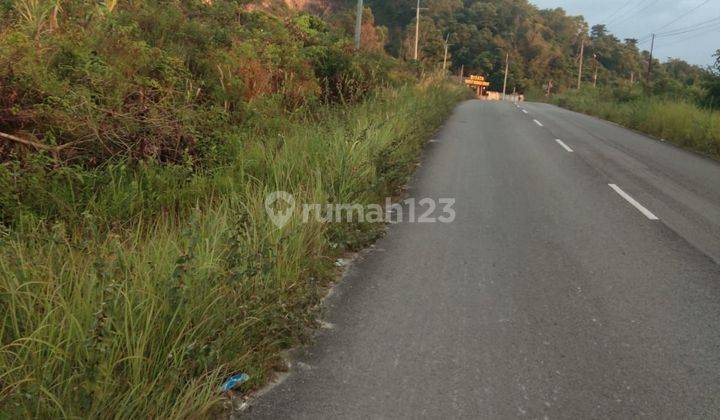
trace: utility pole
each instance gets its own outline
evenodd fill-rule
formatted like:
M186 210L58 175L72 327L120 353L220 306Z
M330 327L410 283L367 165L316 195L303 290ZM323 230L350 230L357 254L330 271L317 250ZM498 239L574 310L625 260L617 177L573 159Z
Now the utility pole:
M355 50L359 50L361 46L362 23L363 13L364 11L363 0L358 0L357 7L356 19L355 34Z
M447 68L448 51L449 47L449 39L451 34L449 33L448 33L445 40L444 45L444 54L443 69L443 73L445 73Z
M416 26L415 41L414 56L414 60L417 61L418 59L419 42L420 20L420 0L417 0L416 15Z
M648 68L648 78L647 76L648 83L651 79L652 74L653 58L654 46L655 36L656 36L653 32L652 37L650 53Z
M597 85L598 69L598 65L597 54L593 54L594 62L594 71L593 82L593 86L595 89Z
M464 65L465 64L461 65L460 76L461 81L463 78L464 80Z
M579 90L581 86L582 73L583 69L584 46L584 39L581 34L581 43L579 61L579 67L577 85L577 89Z
M503 100L507 99L506 98L506 90L508 74L509 66L509 52L506 52L506 63L504 75L503 92Z

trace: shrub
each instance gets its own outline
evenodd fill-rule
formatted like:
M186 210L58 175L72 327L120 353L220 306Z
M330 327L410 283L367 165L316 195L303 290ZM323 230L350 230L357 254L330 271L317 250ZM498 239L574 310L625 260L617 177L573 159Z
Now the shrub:
M425 140L465 91L434 85L375 92L364 102L350 107L321 107L318 115L296 115L286 121L280 132L239 144L237 151L224 165L200 172L188 166L148 163L104 165L96 168L66 167L50 171L44 162L22 168L0 165L0 180L13 188L0 189L0 206L12 220L12 229L0 228L0 405L8 418L43 417L193 418L209 416L220 396L217 390L225 376L240 371L251 374L250 387L260 385L279 362L280 351L303 341L316 316L315 309L335 271L334 260L345 250L358 248L381 233L383 225L302 223L299 211L282 230L271 224L264 212L264 196L275 189L291 192L299 203L376 203L405 181Z
M392 82L391 69L398 64L383 53L355 54L346 36L318 18L304 14L283 18L246 10L241 3L229 0L206 3L188 0L174 3L135 2L91 8L84 0L63 2L55 23L50 22L55 3L42 0L18 2L10 25L0 29L0 55L9 58L8 65L0 68L0 126L7 132L51 147L63 144L62 160L97 166L108 159L181 163L189 160L198 165L236 133L251 123L254 115L273 106L272 114L289 114L318 106L322 102L359 102L375 89ZM10 148L6 145L0 151L0 160L18 159L25 153L20 146ZM25 20L19 10L24 3L29 11Z
M679 145L720 159L720 112L705 109L689 101L668 100L661 97L646 96L640 88L608 90L587 88L579 92L569 91L553 97L552 101L562 107L597 116L669 141Z

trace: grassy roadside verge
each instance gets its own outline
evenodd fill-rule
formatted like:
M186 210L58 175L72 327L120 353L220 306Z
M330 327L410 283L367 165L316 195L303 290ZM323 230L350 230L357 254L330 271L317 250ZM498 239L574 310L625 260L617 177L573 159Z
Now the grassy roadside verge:
M252 375L250 386L259 385L278 361L280 351L305 340L307 327L314 323L313 310L334 273L334 258L344 250L362 247L382 232L379 225L301 223L299 213L281 230L272 225L264 212L264 197L277 189L293 193L297 202L378 204L407 179L427 137L438 127L465 91L454 87L430 82L417 86L382 91L361 104L347 108L329 108L315 117L286 122L276 135L237 139L234 154L224 164L198 174L181 166L106 166L96 169L63 168L41 174L25 168L3 168L0 176L4 186L3 215L11 221L0 233L0 407L9 418L43 417L187 418L207 415L219 398L218 387L227 375L242 371Z
M587 89L580 92L573 91L553 96L551 102L562 107L591 115L620 124L625 127L637 130L668 141L686 148L720 160L720 112L703 109L690 102L674 101L660 98L637 96L630 98L614 99L612 94L604 90Z

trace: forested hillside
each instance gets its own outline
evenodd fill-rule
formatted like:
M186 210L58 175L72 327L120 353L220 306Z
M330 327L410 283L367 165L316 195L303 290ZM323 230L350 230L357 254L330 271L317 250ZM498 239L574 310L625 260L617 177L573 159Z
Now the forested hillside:
M563 9L541 10L524 0L427 0L420 3L428 9L421 12L420 60L430 65L442 62L443 52L443 37L450 33L451 69L457 73L463 65L467 72L486 74L496 87L501 86L506 52L510 58L509 88L520 91L540 90L551 80L557 92L576 85L580 44L585 42L583 80L592 84L596 67L598 85L629 84L630 80L647 84L653 93L700 100L709 99L702 83L710 83L711 75L707 70L675 58L663 64L656 57L653 61L652 84L647 81L649 52L639 48L637 39L619 39L607 31L604 25L590 26L581 16L568 16ZM399 0L395 1L367 0L367 4L371 7L379 23L389 28L388 50L400 57L411 59L414 47L415 0Z
M488 78L495 90L502 90L506 54L509 58L508 90L521 92L531 99L549 101L576 110L593 114L648 133L710 156L720 157L720 117L715 109L720 108L720 48L714 56L715 65L704 68L676 58L662 62L639 46L649 47L649 35L642 39L618 39L601 24L591 26L580 16L569 16L562 9L540 10L527 0L422 0L419 58L425 68L437 68L443 60L445 37L449 36L450 71L481 74ZM415 16L416 0L400 0L396 1L368 0L378 23L388 27L388 50L399 57L408 60L414 56L416 20ZM662 40L696 30L681 24L661 34ZM717 19L710 19L696 29L708 31L717 25ZM583 64L580 81L582 89L577 91L581 52Z

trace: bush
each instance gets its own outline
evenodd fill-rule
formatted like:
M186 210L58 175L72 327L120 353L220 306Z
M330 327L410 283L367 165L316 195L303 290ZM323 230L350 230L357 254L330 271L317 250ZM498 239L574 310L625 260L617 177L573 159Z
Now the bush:
M383 232L383 225L302 223L298 214L282 230L269 223L263 200L270 191L285 190L305 203L378 203L405 181L424 142L465 91L432 81L416 86L407 68L379 52L355 52L342 32L309 15L274 16L245 8L242 1L113 2L62 1L16 0L10 8L0 0L0 56L9 58L0 68L0 131L37 146L0 141L0 407L7 418L109 417L126 418L194 418L211 415L223 377L241 370L251 375L250 387L261 385L280 360L280 351L305 340L324 290L336 273L334 261L343 251L360 248Z
M706 92L702 102L708 107L716 109L720 109L720 75L713 75L712 77L708 77L704 84Z
M324 102L359 102L375 89L393 83L391 72L398 64L383 53L355 54L348 38L317 18L304 14L281 19L259 11L249 12L238 1L218 0L209 4L189 0L167 3L145 2L119 3L113 8L91 6L84 0L66 1L53 20L53 3L48 0L23 0L15 3L17 9L27 6L37 14L23 19L19 12L0 32L0 55L9 58L7 66L0 67L0 126L6 132L52 147L63 144L61 160L95 166L109 159L202 164L209 152L224 148L223 143L247 127L258 113L289 114L312 109ZM26 152L21 146L0 148L0 160L20 159Z
M716 158L720 158L720 112L704 109L693 103L686 101L668 100L661 97L646 96L641 89L619 89L614 91L588 88L578 92L567 92L553 97L552 101L562 107L597 116L669 141L682 146Z
M345 250L362 246L383 232L383 225L302 223L299 210L283 229L276 229L264 212L264 197L273 190L290 191L300 203L377 203L407 180L421 146L465 91L434 84L373 93L367 101L348 108L322 108L311 125L305 115L286 120L278 137L260 137L240 145L228 164L200 173L184 166L147 163L136 166L118 164L93 168L71 167L50 171L41 163L23 168L0 165L0 179L13 187L0 190L0 206L13 219L13 228L0 230L0 405L9 418L41 417L193 418L209 416L220 396L217 391L225 376L240 371L251 374L250 388L262 384L270 371L279 364L280 351L305 340L307 327L313 325L316 306L337 272L333 262Z

